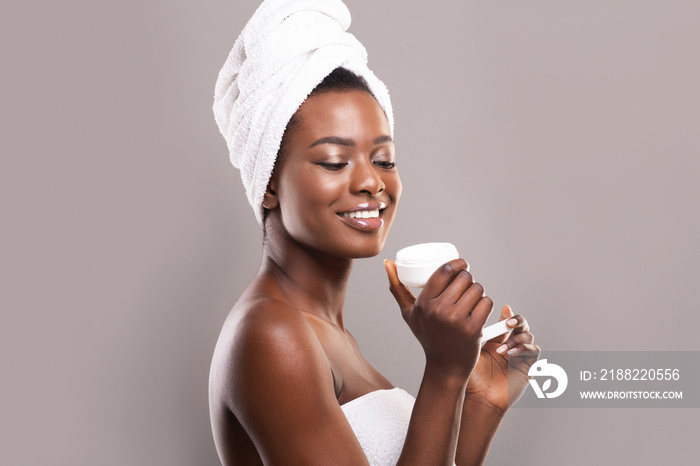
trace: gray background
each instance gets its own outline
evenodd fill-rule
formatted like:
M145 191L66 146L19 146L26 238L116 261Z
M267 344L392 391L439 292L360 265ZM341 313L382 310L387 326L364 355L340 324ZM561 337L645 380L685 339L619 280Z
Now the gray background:
M115 1L6 2L0 21L2 59L1 114L0 364L0 464L22 465L217 465L207 412L208 363L222 321L258 266L261 235L210 111L216 74L258 1L121 0ZM389 87L395 104L397 149L404 190L399 215L382 256L357 262L346 308L347 323L368 358L397 385L416 393L424 359L389 294L381 262L405 245L426 241L454 242L497 305L507 304L528 317L538 344L551 350L697 350L699 256L700 80L700 3L692 1L349 1L355 34L370 51L370 65ZM697 438L697 410L642 410L514 409L505 420L491 451L488 464L687 464Z

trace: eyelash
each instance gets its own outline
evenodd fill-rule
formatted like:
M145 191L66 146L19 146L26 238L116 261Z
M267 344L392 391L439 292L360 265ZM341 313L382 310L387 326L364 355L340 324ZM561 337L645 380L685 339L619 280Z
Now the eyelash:
M317 164L326 170L333 171L338 171L348 165L348 163L331 163L321 162ZM396 166L395 162L377 161L373 163L381 168L386 169L392 169Z
M328 163L322 162L317 164L327 170L333 171L337 171L343 168L348 164L346 163Z

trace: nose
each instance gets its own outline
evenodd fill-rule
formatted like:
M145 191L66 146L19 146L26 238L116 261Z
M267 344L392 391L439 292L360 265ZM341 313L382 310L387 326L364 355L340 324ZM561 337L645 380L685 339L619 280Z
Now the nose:
M370 160L366 160L357 164L353 174L353 191L360 193L366 193L373 197L385 190L385 184L378 167L373 164Z

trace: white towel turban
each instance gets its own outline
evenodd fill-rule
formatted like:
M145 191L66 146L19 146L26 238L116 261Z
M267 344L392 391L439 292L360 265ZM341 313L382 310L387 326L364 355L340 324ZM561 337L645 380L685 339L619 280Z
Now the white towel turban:
M346 32L351 22L350 13L341 0L265 0L257 9L236 41L217 78L213 108L218 128L226 140L232 164L240 169L247 196L258 221L262 225L262 202L275 162L286 125L314 88L336 68L343 67L364 78L386 115L393 135L393 113L388 92L385 86L367 67L367 53L362 44L351 34Z

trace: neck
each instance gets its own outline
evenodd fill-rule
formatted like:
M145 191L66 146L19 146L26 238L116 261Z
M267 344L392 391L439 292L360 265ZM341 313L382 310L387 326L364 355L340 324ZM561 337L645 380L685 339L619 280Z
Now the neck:
M353 260L331 256L320 251L299 243L285 234L268 234L263 249L263 259L257 276L265 285L266 289L275 291L276 298L282 300L306 313L311 314L344 330L343 309L349 276L352 268Z

